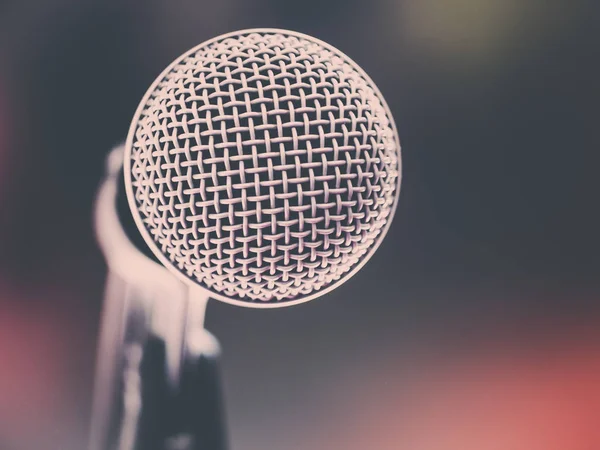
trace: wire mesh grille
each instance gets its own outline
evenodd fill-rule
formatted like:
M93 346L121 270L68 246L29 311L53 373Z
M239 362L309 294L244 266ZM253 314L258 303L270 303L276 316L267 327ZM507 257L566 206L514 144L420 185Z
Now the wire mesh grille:
M370 254L386 228L399 192L400 148L391 116L372 82L352 61L331 47L304 36L278 31L233 34L193 49L171 66L149 91L134 120L128 141L126 168L133 198L129 201L149 243L161 259L193 281L223 297L247 302L284 302L312 295L345 277Z

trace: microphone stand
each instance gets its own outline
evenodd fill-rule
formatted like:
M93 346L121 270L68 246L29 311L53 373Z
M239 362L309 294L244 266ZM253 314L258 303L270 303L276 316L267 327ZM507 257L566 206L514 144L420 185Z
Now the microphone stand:
M178 280L165 268L143 254L126 235L118 215L117 202L124 150L122 146L112 150L107 158L105 178L100 186L95 207L95 228L98 241L107 263L108 273L98 349L89 450L225 450L227 446L218 365L220 350L218 342L204 327L204 317L208 295L201 288L191 287Z

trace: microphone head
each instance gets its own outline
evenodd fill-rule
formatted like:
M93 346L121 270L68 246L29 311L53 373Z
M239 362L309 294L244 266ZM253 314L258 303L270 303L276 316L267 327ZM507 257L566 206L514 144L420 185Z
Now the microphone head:
M143 238L158 259L181 279L206 289L211 297L243 306L266 307L285 306L313 299L346 281L371 257L389 228L399 195L401 166L400 146L394 121L380 91L359 66L334 47L306 35L283 30L259 29L235 32L214 38L188 51L171 64L152 85L138 107L127 138L124 165L125 184L130 207Z

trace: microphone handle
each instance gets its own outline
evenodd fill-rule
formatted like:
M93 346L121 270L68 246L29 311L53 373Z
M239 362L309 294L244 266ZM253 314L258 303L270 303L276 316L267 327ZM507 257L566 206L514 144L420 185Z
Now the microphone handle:
M218 363L221 350L217 341L202 325L205 299L198 297L197 293L188 291L185 299L179 298L182 292L170 292L173 298L165 298L165 292L158 298L152 299L149 293L137 289L114 272L108 273L99 345L89 450L226 450L227 442ZM180 360L176 368L172 369L174 357L169 358L168 352L177 354Z

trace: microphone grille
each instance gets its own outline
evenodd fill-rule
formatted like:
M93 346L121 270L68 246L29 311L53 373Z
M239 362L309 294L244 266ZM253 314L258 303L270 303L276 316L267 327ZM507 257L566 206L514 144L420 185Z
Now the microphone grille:
M147 92L134 117L127 140L124 169L129 202L140 231L156 256L176 274L207 289L215 299L251 306L280 306L309 300L332 289L355 273L370 257L386 233L396 205L400 183L400 147L395 125L386 103L369 77L347 56L319 40L293 32L269 29L240 31L212 39L181 56L164 71Z

